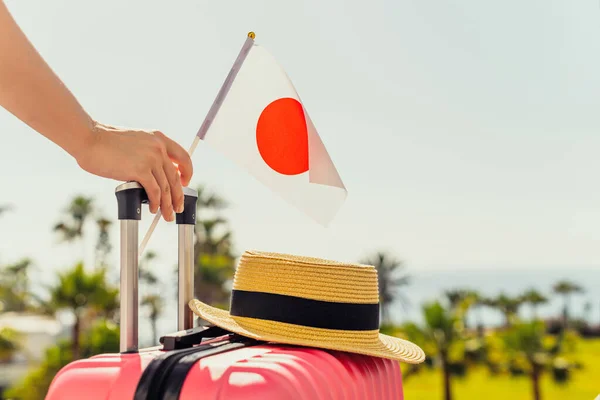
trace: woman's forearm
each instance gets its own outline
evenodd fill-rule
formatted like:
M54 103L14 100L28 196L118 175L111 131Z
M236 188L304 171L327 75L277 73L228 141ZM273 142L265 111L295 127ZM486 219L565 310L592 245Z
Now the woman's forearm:
M75 158L91 139L94 123L72 94L50 68L35 49L15 22L2 0L0 0L0 105L35 130L61 147Z
M0 0L0 105L32 128L58 145L74 157L81 168L95 175L122 181L135 181L141 183L148 195L151 213L157 212L159 207L164 218L168 221L174 221L174 211L183 212L183 185L188 185L194 170L188 153L179 145L160 131L149 131L137 129L117 128L95 122L85 111L66 87L45 62L18 26L2 0ZM7 134L0 129L0 134L4 139Z

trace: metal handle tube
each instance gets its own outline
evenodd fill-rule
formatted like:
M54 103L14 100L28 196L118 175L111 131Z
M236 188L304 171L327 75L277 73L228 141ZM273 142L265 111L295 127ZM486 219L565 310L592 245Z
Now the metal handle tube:
M193 328L193 314L188 305L194 296L194 232L196 208L198 194L195 190L188 188L184 188L184 211L176 216L176 222L178 225L178 310L177 325L179 331Z
M138 350L138 230L138 220L120 220L121 239L120 250L121 254L120 261L120 352L134 352Z
M182 224L178 226L178 330L185 330L193 328L193 313L187 304L193 299L194 293L194 225Z
M142 186L136 182L128 182L117 187L115 192L118 204L118 217L120 221L120 352L138 352L138 243L139 221L141 217L141 204L147 201L147 196Z

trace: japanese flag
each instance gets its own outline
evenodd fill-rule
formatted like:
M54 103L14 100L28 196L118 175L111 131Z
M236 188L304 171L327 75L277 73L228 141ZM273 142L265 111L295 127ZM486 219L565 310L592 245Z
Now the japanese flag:
M344 185L298 94L284 70L268 52L254 42L250 34L198 134L205 143L236 163L273 191L323 225L328 225L345 199L347 193Z

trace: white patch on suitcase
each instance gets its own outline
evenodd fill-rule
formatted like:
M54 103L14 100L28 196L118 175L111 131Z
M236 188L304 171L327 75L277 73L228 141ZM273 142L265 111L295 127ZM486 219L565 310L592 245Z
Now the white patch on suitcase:
M266 383L266 379L261 375L257 373L249 372L234 372L230 375L228 383L233 386L243 387L246 386Z

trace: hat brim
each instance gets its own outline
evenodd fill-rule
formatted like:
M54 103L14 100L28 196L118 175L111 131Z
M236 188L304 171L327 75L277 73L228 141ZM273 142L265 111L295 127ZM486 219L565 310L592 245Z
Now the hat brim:
M359 332L361 333L308 327L273 321L233 316L227 311L210 306L198 300L194 299L188 303L192 311L199 317L217 326L246 337L268 342L312 347L360 354L395 360L410 364L419 364L425 360L425 355L422 349L410 341L382 334L377 331Z

